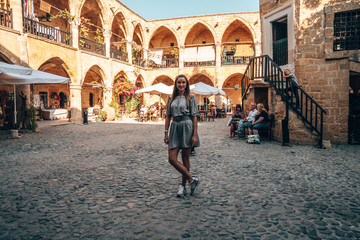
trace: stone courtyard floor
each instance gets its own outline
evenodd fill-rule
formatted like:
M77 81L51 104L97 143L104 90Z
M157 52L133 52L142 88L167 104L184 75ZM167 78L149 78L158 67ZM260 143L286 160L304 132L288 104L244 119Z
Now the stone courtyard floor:
M34 133L26 133L19 139L6 139L4 134L0 136L0 239L212 239L360 239L360 146L334 145L329 149L319 149L313 146L301 146L283 147L280 143L263 141L260 145L251 145L239 140L228 138L227 119L216 119L215 122L200 122L199 129L201 144L195 157L191 157L191 172L202 179L196 196L187 196L181 199L174 197L181 177L167 162L167 149L163 141L163 123L134 124L130 121L121 123L90 123L86 125L69 125L44 129Z

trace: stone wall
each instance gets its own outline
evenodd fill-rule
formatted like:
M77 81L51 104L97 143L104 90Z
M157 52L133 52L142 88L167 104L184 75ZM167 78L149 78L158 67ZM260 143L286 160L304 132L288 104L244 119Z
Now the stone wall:
M347 143L348 133L349 91L350 60L359 55L360 50L344 51L333 51L333 31L334 15L336 12L347 11L360 8L358 0L348 0L344 1L336 0L310 1L301 1L297 0L291 1L281 1L260 0L260 13L261 17L267 14L275 13L288 4L293 4L294 8L292 15L288 16L294 22L295 46L295 53L289 61L294 63L290 66L283 66L294 70L300 86L325 109L326 113L324 121L324 139L330 140L335 143ZM294 127L299 129L295 131L297 136L302 136L303 140L298 137L300 142L307 142L308 134L303 134L298 132L303 128L295 120ZM269 54L265 50L264 54Z

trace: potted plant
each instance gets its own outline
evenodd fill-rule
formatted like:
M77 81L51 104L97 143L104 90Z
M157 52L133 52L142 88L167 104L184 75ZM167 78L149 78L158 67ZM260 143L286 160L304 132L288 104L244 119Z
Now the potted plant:
M106 117L106 112L101 109L100 110L98 116L96 119L96 122L100 122L105 121Z

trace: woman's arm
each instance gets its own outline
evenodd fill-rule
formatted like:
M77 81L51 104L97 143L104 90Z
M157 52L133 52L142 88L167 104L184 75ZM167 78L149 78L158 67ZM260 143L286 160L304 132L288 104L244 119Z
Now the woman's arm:
M169 138L168 134L169 128L171 117L167 116L166 116L165 120L165 124L164 137L164 141L167 145L169 142Z
M254 119L253 124L254 125L263 121L264 117L259 117L259 119L255 121Z
M192 118L193 124L193 133L192 142L193 146L197 145L198 141L197 133L198 127L198 121L197 116L193 116Z

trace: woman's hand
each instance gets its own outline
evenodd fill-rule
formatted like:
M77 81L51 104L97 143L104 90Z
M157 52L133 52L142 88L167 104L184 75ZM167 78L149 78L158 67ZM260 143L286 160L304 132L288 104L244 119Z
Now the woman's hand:
M165 133L164 139L164 143L168 145L169 143L169 138L168 133Z
M198 139L197 135L194 135L192 138L192 145L195 146L198 144Z

